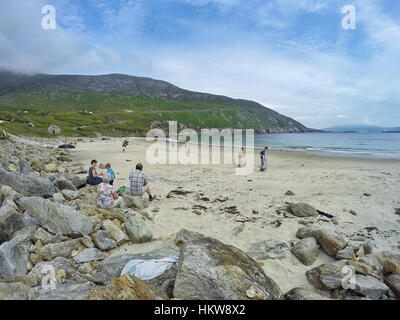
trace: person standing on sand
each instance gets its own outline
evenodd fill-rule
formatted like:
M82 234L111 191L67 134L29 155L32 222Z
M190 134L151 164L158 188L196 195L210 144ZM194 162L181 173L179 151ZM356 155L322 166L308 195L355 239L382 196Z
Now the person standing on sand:
M261 162L260 171L265 171L266 169L266 160L267 162L266 156L266 152L268 149L268 148L266 145L263 150L260 152Z
M143 170L143 166L140 162L136 166L136 170L131 172L129 176L130 186L130 193L131 197L139 196L141 197L146 192L149 196L149 200L152 201L153 197L150 190L147 176L142 172Z
M243 146L239 152L238 157L238 166L239 168L242 167L246 166L246 162L244 161L243 154L244 148Z
M123 151L125 154L127 146L129 143L129 141L128 140L124 140L123 144L122 145Z
M96 160L92 160L91 163L91 167L90 167L88 172L87 183L91 185L98 185L103 182L103 180L100 176L99 178L96 170L97 162ZM103 174L98 174L101 175Z

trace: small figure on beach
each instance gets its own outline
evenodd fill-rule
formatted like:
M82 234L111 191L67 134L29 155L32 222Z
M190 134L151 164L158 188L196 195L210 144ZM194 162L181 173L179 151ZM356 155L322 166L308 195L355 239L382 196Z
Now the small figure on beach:
M246 163L243 156L244 148L245 147L242 147L239 152L238 157L238 165L239 169L241 167L245 167L246 165Z
M106 173L110 174L111 179L110 180L109 184L112 185L114 184L115 177L115 173L113 169L111 168L111 164L109 163L108 162L105 166L106 171L107 169Z
M111 175L109 173L105 173L104 175L103 182L102 182L98 185L97 192L97 196L96 203L99 208L106 209L111 209L115 208L120 207L123 202L123 198L119 196L119 195L112 185L110 183L111 179Z
M96 169L97 163L97 161L96 160L92 160L91 163L91 165L88 172L87 183L91 185L98 185L103 182L103 179L98 176L103 174L98 174Z
M267 167L266 161L267 163L266 155L266 151L267 153L268 148L266 145L263 150L260 152L261 162L260 171L265 171Z
M133 197L138 196L142 196L146 192L149 196L149 200L152 201L153 199L153 195L152 197L147 177L143 172L143 166L140 162L136 166L136 170L131 172L129 176L130 186L130 195Z
M129 143L129 142L126 138L122 144L123 153L124 152L126 152L126 149Z

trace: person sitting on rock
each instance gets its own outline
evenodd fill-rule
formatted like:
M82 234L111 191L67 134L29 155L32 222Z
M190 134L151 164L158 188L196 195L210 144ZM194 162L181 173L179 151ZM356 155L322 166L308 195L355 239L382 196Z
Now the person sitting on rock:
M91 166L89 169L87 181L88 184L93 185L98 185L103 182L103 180L100 176L99 178L96 170L97 162L96 160L92 160L91 162ZM98 175L103 175L101 174L100 174Z
M130 186L130 193L131 197L142 196L146 192L149 196L149 200L152 201L153 197L150 190L147 177L142 171L144 166L140 163L139 162L136 166L136 170L131 172L129 176Z
M111 179L111 175L107 172L104 176L103 181L98 185L97 192L97 198L96 203L99 208L106 209L111 209L115 208L120 207L123 202L123 198L119 196L119 195L116 191L113 186L109 184L109 183Z

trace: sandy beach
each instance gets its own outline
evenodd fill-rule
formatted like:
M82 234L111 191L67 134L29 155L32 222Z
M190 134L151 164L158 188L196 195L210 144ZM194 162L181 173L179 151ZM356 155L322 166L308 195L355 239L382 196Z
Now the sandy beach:
M146 152L152 143L142 138L129 138L130 143L125 154L121 149L121 138L111 138L105 141L99 139L83 139L71 153L75 162L89 167L90 160L95 159L104 164L111 163L116 175L115 187L129 185L128 176L138 162L143 163L145 172L149 178L152 191L158 197L144 210L155 217L148 225L153 232L155 241L142 244L127 244L114 250L111 255L125 252L136 253L149 251L159 247L178 231L185 229L199 232L246 251L250 243L270 239L282 240L291 243L297 242L296 231L308 220L312 225L335 226L349 238L368 235L374 240L378 248L384 250L396 250L400 243L400 216L395 214L394 209L400 207L400 160L342 158L273 151L268 153L268 172L258 172L259 160L258 151L246 150L254 153L254 172L246 176L235 175L235 164L203 165L152 165L146 162ZM322 263L336 261L321 250L318 258L312 266L306 267L293 254L283 259L270 259L260 261L266 274L273 278L284 292L298 285L311 286L306 279L305 271ZM307 203L324 212L332 214L335 219L328 219L324 216L303 219L276 212L286 202L302 202ZM171 190L181 190L193 192L186 195L175 195L170 198L166 197ZM237 206L237 213L228 213L226 207ZM244 226L242 231L235 235L234 228ZM288 189L294 192L293 196L284 195ZM364 229L368 227L376 227L376 230ZM349 213L353 209L357 215Z

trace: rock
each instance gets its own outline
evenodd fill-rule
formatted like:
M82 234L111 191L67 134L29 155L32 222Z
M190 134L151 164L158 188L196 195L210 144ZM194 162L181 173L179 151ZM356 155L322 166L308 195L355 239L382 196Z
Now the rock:
M53 244L49 244L44 246L37 251L37 252L42 258L44 260L50 261L57 257L62 257L66 258L70 256L72 252L72 251L77 249L81 246L81 242L80 239L73 239L75 240L71 240Z
M3 205L0 209L0 244L6 241L10 240L13 233L20 229L24 227L23 219L21 214L16 211L15 207L7 206Z
M24 174L8 172L1 168L0 169L0 185L6 185L10 187L20 194L24 196L38 196L49 195L51 196L60 190L56 187L47 179L39 177L34 174L22 175Z
M53 183L58 189L62 191L65 190L77 191L77 189L73 183L69 180L62 176L62 177L57 178Z
M127 235L110 220L104 220L103 223L103 227L112 238L116 241L118 245L121 245L127 242L128 242L129 239Z
M364 248L361 246L357 251L355 255L356 255L357 258L361 257L365 255Z
M97 248L98 248L103 251L112 249L116 247L117 243L106 231L102 230L98 230L97 232L92 234L92 239Z
M179 247L183 247L186 243L190 241L204 239L205 237L203 234L195 232L192 232L185 229L181 229L175 236L175 237L173 240L174 245Z
M350 246L348 246L343 249L338 251L336 254L336 258L340 260L343 259L350 260L354 260L356 257L354 253L354 251L352 247Z
M19 163L18 161L19 165L20 170L19 170L21 174L26 174L33 173L34 171L31 166L30 163L25 160L21 159L20 158Z
M313 237L314 232L315 228L309 227L304 227L306 228L301 228L297 230L296 235L297 238L301 239L311 237Z
M288 300L331 300L331 299L314 292L310 289L306 287L302 286L301 287L297 287L292 289L284 295L285 299Z
M309 266L313 264L317 258L319 250L319 247L316 241L313 237L307 237L309 238L304 238L296 243L291 249L291 251L304 265Z
M57 283L54 288L52 287L47 287L39 286L32 289L29 296L30 300L84 300L90 290L95 287L94 283L87 281L83 281L77 282L70 280L61 283Z
M5 199L6 198L10 196L14 190L10 187L6 185L2 185L4 186L1 186L0 194L1 198Z
M38 285L36 280L34 277L24 274L20 274L22 275L18 275L14 278L13 278L11 282L14 283L22 283L30 287L33 287ZM1 297L0 299L1 301Z
M63 180L68 180L74 187L75 188L71 187L71 184L65 184L66 189L74 190L83 188L86 184L87 183L86 178L73 175L70 175L66 173L57 173L53 175L48 178L55 184L57 180L65 181ZM87 169L84 169L83 172L78 172L81 173L87 173Z
M83 263L87 262L103 260L105 257L104 253L99 250L100 249L94 248L87 248L74 257L74 261L78 263Z
M60 203L62 204L65 200L65 199L62 193L55 193L52 198L52 201L56 203Z
M89 300L168 300L169 298L167 294L163 291L150 283L144 281L129 275L125 275L118 278L113 278L112 283L108 286L98 286L90 290L87 295L86 299Z
M180 260L173 293L174 298L196 300L245 300L252 299L247 296L252 292L256 293L253 299L274 300L282 298L281 291L274 281L266 275L262 269L258 267L257 263L243 252L235 247L226 245L215 239L209 238L204 238L200 240L189 241L181 248Z
M356 289L355 287L354 291L366 297L377 300L381 298L384 295L388 293L389 287L374 277L370 276L358 275L356 275L355 283Z
M392 275L388 275L385 279L385 282L388 286L399 299L400 299L400 274L390 274Z
M305 203L292 203L290 204L289 205L289 209L291 213L295 216L300 217L314 217L318 215L318 211L310 205Z
M288 256L289 251L289 247L287 243L283 241L277 240L266 240L250 244L246 253L254 259L264 260L265 259L282 259Z
M91 237L86 235L81 238L80 239L83 245L87 248L94 248L95 246L91 238Z
M46 164L44 168L44 170L50 173L54 173L58 172L57 165L54 163L48 163L50 164Z
M362 194L367 197L371 197L372 195L371 194L366 192L367 193Z
M21 282L16 282L18 283L0 283L0 300L28 300L28 294L31 288L31 287Z
M363 248L365 254L369 254L373 253L374 250L376 246L373 240L367 240L362 243L361 244L361 245Z
M24 235L18 235L13 237L10 241L2 243L0 246L0 277L7 281L11 281L14 277L18 275L27 273L28 270L27 267L29 259L29 241L31 240Z
M316 239L318 243L327 254L331 256L335 256L338 251L346 247L346 240L334 229L324 227L322 228L317 228L313 233L314 238Z
M123 268L129 261L137 259L143 260L158 259L164 258L168 256L177 256L180 254L176 249L169 246L165 246L147 253L115 255L102 260L95 275L95 277L103 281L104 283L109 284L112 278L120 276ZM150 280L149 282L161 289L171 297L177 271L177 266L174 266L164 273L156 278Z
M236 236L244 230L244 228L245 224L243 222L241 225L237 226L233 229L232 234Z
M63 195L65 199L70 201L78 199L80 195L79 191L66 190L62 190L62 195Z
M312 284L315 288L323 290L332 290L342 288L342 282L346 275L348 274L344 268L346 265L346 261L342 260L343 261L339 261L329 264L323 264L319 266L312 269L306 271L306 276L310 284Z
M382 252L382 264L385 272L390 273L396 274L400 274L400 254L392 253L393 252L384 251L386 252Z
M52 241L53 237L53 235L52 235L48 232L42 228L39 227L35 233L34 238L35 241L40 240L43 245L47 245L48 244Z
M285 195L288 196L293 196L296 194L290 190L289 190L285 192Z
M91 220L88 216L68 206L54 203L39 197L32 197L28 198L22 198L19 203L32 217L39 221L40 225L53 234L63 233L61 234L74 237L90 234L93 228Z
M350 210L349 213L356 216L357 214L357 212L353 210Z
M142 243L148 241L152 239L153 235L151 231L148 227L146 223L139 217L133 214L129 215L125 222L125 228L128 235L131 241L135 243Z
M137 196L133 197L129 196L125 196L127 197L124 197L124 201L125 205L129 208L136 208L140 210L142 210L148 207L149 205L149 201Z

